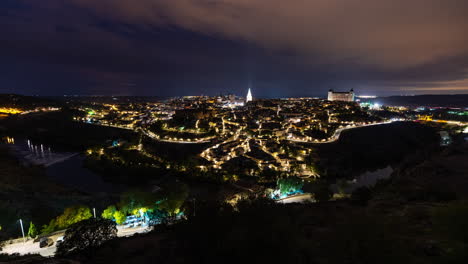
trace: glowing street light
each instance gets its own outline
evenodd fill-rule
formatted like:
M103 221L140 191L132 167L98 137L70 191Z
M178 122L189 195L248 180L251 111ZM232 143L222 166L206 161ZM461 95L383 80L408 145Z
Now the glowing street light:
M26 242L24 230L22 219L19 219L20 224L23 238L23 242L25 243Z

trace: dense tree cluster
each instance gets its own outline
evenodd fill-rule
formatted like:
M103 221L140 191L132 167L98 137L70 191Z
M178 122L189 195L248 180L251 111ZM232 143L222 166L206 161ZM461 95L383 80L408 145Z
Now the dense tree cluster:
M301 191L304 184L303 180L300 179L296 177L290 177L286 178L278 179L277 183L277 187L280 193L284 195L288 195L291 194L296 193L299 191Z
M47 234L57 230L61 230L67 228L71 225L84 220L91 218L92 214L90 208L82 205L77 205L75 206L69 207L64 210L63 214L51 220L48 225L44 225L41 231L42 234Z
M89 256L94 250L105 242L114 238L117 237L117 230L115 222L106 219L98 218L91 218L71 225L66 231L63 242L60 243L57 248L57 256L63 256L75 253L85 254Z
M148 221L159 222L164 222L176 217L182 213L182 207L188 196L188 186L182 183L177 182L167 186L164 190L156 193L152 193L140 191L129 191L122 194L117 205L110 205L103 211L102 216L103 218L115 221L118 224L123 224L126 220L128 216L134 215L140 217L143 215Z

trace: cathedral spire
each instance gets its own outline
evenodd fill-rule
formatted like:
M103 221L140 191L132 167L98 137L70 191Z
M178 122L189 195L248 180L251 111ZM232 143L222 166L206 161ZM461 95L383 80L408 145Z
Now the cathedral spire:
M249 87L248 92L246 98L246 103L247 103L253 100L252 93L251 94L251 90Z

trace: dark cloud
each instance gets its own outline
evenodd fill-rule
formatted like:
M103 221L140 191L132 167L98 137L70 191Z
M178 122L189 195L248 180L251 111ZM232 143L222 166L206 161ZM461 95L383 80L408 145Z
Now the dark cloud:
M464 0L314 0L138 0L72 0L68 1L50 0L37 1L17 0L5 0L0 3L0 56L9 58L17 64L28 63L28 71L38 67L51 72L60 64L66 76L85 80L80 92L110 91L149 94L163 93L169 95L228 92L241 93L250 82L262 96L317 95L329 88L346 89L351 86L361 90L378 93L440 91L468 92L467 76L468 62L468 2ZM49 88L48 93L59 92L61 88ZM53 84L49 77L40 81ZM3 67L4 75L13 70ZM125 83L134 84L129 91Z
M125 0L73 0L77 3L117 19L140 24L172 24L203 33L218 34L254 42L273 49L289 48L298 50L306 54L324 54L323 59L338 62L351 58L358 58L361 62L386 67L401 67L417 65L447 57L467 54L468 4L465 0L395 0L391 1L367 0L317 0L313 1L299 0L286 1L282 0L144 0L137 1Z

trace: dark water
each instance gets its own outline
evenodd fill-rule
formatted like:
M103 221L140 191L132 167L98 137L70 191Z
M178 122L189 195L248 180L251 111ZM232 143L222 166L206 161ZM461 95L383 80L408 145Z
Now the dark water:
M88 169L83 167L83 162L85 158L83 155L77 155L66 160L62 162L55 164L46 168L46 174L54 180L59 183L76 189L85 192L89 192L93 193L100 192L117 192L120 188L107 182L103 181L101 177Z
M388 179L391 175L394 169L390 166L373 171L369 171L364 173L352 180L347 180L334 184L330 185L331 190L335 193L343 192L346 194L351 194L355 190L360 187L373 187L379 180L384 179Z
M68 159L78 154L78 153L56 151L54 147L35 142L25 139L15 139L7 144L13 155L16 157L26 165L40 165L46 167L50 166Z
M56 151L54 147L37 143L26 139L17 138L7 143L2 143L7 145L13 154L26 166L33 165L37 165L45 167L46 175L53 179L57 183L85 192L91 193L106 192L116 192L122 189L114 185L104 182L99 175L83 167L84 156L78 153Z

